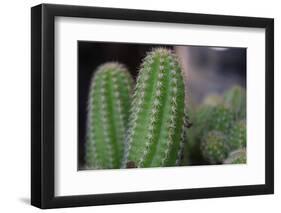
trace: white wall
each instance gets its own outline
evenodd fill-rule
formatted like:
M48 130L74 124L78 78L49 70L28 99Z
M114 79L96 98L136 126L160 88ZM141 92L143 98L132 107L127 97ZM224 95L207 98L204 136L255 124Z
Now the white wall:
M39 210L33 207L29 206L30 186L30 7L43 2L35 0L24 1L20 0L16 1L1 1L0 13L1 17L0 32L0 101L0 142L1 146L0 151L1 172L0 177L0 206L1 212L10 212L14 211L23 212L38 212ZM69 1L63 0L51 1L45 0L44 3L75 4L97 6L118 7L157 10L166 10L187 12L250 16L271 17L275 18L275 71L275 92L275 128L276 132L275 143L275 170L276 174L275 191L275 195L258 196L181 201L140 204L120 205L97 207L91 207L51 210L58 212L90 212L94 211L105 212L131 212L135 211L144 212L148 212L152 210L156 212L170 212L174 211L181 212L242 212L246 211L251 212L257 211L264 212L276 212L281 203L281 170L280 166L281 158L281 147L280 143L281 137L280 131L281 123L280 117L281 101L280 91L281 75L278 71L281 67L280 61L281 49L280 41L281 35L281 18L280 7L277 0L256 1L234 0L230 1L220 0L205 1L199 0L188 1L186 0L174 0L170 1L160 0L144 0L140 1L126 0L121 1L107 0L82 0L78 1L70 0Z

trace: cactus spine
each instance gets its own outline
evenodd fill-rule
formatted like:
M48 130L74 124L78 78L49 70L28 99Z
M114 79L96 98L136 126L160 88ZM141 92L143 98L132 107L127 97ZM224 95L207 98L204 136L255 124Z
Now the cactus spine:
M179 62L176 56L169 50L162 48L158 48L151 51L144 60L138 76L136 88L133 97L128 133L126 141L127 146L123 163L123 167L150 167L171 166L178 165L183 147L184 128L185 116L185 97L184 82Z
M97 169L120 168L124 146L125 135L127 127L128 117L128 113L130 106L130 95L132 88L132 79L129 73L125 67L118 63L110 62L104 64L97 68L97 69L93 76L90 87L88 102L88 118L86 150L85 160L87 168L93 169L93 168Z

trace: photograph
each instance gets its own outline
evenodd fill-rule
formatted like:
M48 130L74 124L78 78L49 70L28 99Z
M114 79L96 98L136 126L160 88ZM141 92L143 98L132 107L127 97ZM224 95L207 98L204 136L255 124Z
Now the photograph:
M77 41L78 66L77 70L78 82L78 170L113 169L118 169L210 165L247 164L246 88L247 62L247 48L231 47L203 46L160 44L126 43L86 41Z
M274 194L274 18L267 18L252 14L239 16L208 12L204 13L177 11L135 9L73 5L41 4L31 7L31 178L31 204L42 209L72 207L200 199Z

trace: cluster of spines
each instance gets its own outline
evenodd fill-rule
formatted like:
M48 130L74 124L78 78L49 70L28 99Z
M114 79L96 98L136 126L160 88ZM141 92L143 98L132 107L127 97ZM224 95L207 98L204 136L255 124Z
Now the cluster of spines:
M149 53L144 60L138 76L137 83L133 99L128 133L126 141L127 147L123 163L123 167L152 167L176 165L179 161L177 158L181 155L179 150L184 146L180 143L183 133L185 100L184 91L184 84L180 66L177 57L169 50L162 48L157 48Z
M130 99L132 87L132 79L128 71L123 65L113 62L106 63L97 68L96 72L95 72L91 81L88 103L88 118L86 150L85 160L87 168L103 169L110 168L119 168L121 164L122 156L124 149L124 142L127 126L128 117L127 112L130 107Z

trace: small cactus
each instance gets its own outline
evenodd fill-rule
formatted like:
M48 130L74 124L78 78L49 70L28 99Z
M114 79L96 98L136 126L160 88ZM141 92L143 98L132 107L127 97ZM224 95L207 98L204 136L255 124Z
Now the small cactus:
M224 162L224 164L245 164L246 162L246 150L244 147L243 149L239 149L234 151L230 153L228 157Z
M194 111L195 116L193 116L194 118L194 122L193 122L197 129L197 134L201 135L206 131L208 131L213 125L214 127L213 121L214 123L214 117L213 115L216 108L217 107L201 105L203 106L197 107L199 108ZM217 119L216 117L215 119ZM215 125L217 125L216 123Z
M241 121L237 121L232 127L229 133L229 141L230 149L233 150L239 149L245 147L246 147L246 121L244 120L239 120Z
M222 131L225 134L227 134L230 130L233 123L234 119L233 113L227 108L221 105L218 106L213 108L213 109L211 112L211 119L212 117L210 124L209 129L214 130Z
M230 129L234 119L233 114L230 110L222 105L213 106L201 105L195 112L196 115L194 119L196 121L192 122L196 127L197 135L202 136L206 132L207 132L211 130L216 130L220 131L224 133L228 133Z
M130 106L130 95L132 88L132 79L129 73L125 67L118 63L110 62L99 66L93 76L90 87L88 102L88 117L87 136L85 162L86 160L86 168L93 169L101 169L120 168L121 164L122 156L124 149L124 143L128 120L128 113Z
M233 111L235 115L235 119L246 119L246 93L245 89L239 86L234 86L228 90L224 95L224 99L226 107L227 107Z
M226 143L226 138L224 134L219 131L216 131L215 130L208 132L203 138L201 144L201 149L203 157L211 164L215 164L222 163L225 159L227 156L229 148L228 147Z
M170 50L162 48L158 48L151 51L144 60L138 76L136 88L133 97L130 119L129 124L129 129L126 141L126 148L123 167L151 167L172 166L179 165L183 147L184 134L185 112L185 95L184 82L180 65L176 56Z
M223 95L225 96L211 95L207 96L199 106L191 111L191 118L192 126L187 135L187 143L185 149L185 154L190 158L189 160L192 164L199 165L205 164L206 161L212 164L218 163L222 163L228 152L245 147L246 147L246 94L245 90L239 86L234 86ZM210 137L214 142L210 143L214 145L217 153L224 153L222 158L218 159L212 155L218 155L211 153L212 149L208 151L207 147L208 147ZM225 138L224 142L217 142L222 140L215 140L215 138L224 138Z

